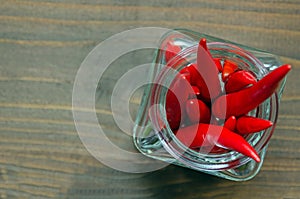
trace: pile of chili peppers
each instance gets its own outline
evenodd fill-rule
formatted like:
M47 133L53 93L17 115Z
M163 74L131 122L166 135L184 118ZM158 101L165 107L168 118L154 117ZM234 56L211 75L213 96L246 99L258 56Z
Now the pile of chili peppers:
M181 48L170 41L166 43L165 58L168 67L175 67L179 64L186 63L185 67L179 71L179 73L172 82L166 96L166 110L167 120L170 127L180 141L191 149L198 149L201 147L210 147L212 153L220 153L229 150L233 150L243 154L259 162L260 158L258 154L252 146L246 141L245 136L249 134L259 132L273 126L272 122L267 120L251 116L248 113L256 108L274 93L280 82L291 69L291 65L283 65L272 71L258 81L255 74L238 66L235 62L217 58L213 58L207 46L206 39L200 39L197 51L197 58L196 63L189 63L183 58L178 58ZM178 54L176 61L172 58Z

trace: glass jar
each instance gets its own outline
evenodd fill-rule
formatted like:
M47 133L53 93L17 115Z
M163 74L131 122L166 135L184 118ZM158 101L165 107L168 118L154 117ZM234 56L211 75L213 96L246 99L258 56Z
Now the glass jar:
M262 165L269 142L275 127L278 111L278 106L285 82L285 78L281 83L276 93L249 113L250 115L272 121L274 125L267 129L244 137L258 153L261 159L259 163L248 157L235 151L225 151L221 153L209 153L193 150L185 146L176 138L167 121L165 108L166 100L166 93L177 72L188 64L185 62L172 67L175 70L163 70L166 66L164 51L165 43L170 40L181 47L182 51L171 60L174 64L182 58L191 63L195 63L197 53L198 43L201 38L206 38L208 48L212 56L224 60L230 60L238 64L240 68L253 72L259 80L268 73L281 65L279 58L269 53L259 50L199 33L188 30L178 29L170 32L163 36L160 43L163 49L158 49L155 55L149 79L155 84L150 84L145 88L144 93L137 117L134 129L134 141L135 145L140 152L149 157L196 170L231 180L238 181L244 181L253 178L259 171ZM164 86L155 86L160 83ZM158 127L164 125L163 129ZM151 109L151 114L148 113Z

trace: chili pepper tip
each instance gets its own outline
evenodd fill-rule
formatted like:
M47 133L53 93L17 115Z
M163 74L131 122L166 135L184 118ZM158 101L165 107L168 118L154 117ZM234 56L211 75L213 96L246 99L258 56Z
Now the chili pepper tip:
M258 118L250 116L243 116L238 119L237 120L236 124L236 128L239 134L244 134L255 133L266 129L272 126L274 124L271 121L260 118Z
M255 108L273 94L278 86L280 81L284 78L289 71L290 71L291 67L290 65L282 65L269 73L251 87L238 91L238 92L226 94L219 97L215 100L212 106L212 111L213 115L219 118L223 119L227 118L232 115L239 116L247 113Z
M261 160L258 154L254 152L251 157L253 159L257 162L259 163Z
M203 47L206 51L208 51L207 42L205 38L202 38L199 43L199 45Z

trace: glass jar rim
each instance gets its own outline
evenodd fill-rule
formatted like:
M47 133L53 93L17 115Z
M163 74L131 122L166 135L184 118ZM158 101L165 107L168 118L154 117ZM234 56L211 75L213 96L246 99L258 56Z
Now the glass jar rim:
M180 142L177 138L167 122L165 109L166 101L166 94L160 90L158 92L154 92L156 96L153 98L161 105L157 113L161 115L165 125L165 129L162 131L156 131L162 143L164 148L176 159L180 162L190 167L200 168L204 170L223 170L240 166L251 160L252 159L235 151L229 151L225 153L217 154L203 154L191 149ZM211 51L225 51L232 52L248 60L250 64L258 70L258 80L268 73L261 62L249 52L235 45L221 42L211 42L206 44ZM256 114L262 116L261 114L267 109L267 119L272 120L275 125L278 113L278 103L277 94L275 93L267 100L260 105L256 110ZM256 135L252 134L246 138L258 153L266 146L273 133L275 126L274 124L272 127L260 132ZM172 58L170 62L176 63L176 61L193 53L197 52L198 44L188 47ZM165 76L169 76L167 71L158 77L159 81L164 81ZM174 68L177 72L185 66L185 65ZM176 145L171 145L170 139ZM256 136L259 135L259 140Z

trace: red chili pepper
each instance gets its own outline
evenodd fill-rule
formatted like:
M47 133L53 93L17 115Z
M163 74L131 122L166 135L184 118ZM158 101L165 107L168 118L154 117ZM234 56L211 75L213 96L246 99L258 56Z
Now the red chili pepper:
M260 162L260 158L255 150L242 136L235 133L221 126L201 123L178 129L176 133L176 137L185 145L191 148L199 148L203 146L205 139L207 139L209 145L213 147L215 145L227 149L234 150L243 154L253 159L257 162Z
M207 42L205 38L201 38L203 39L200 39L199 46L202 46L206 52L208 52L211 57L211 54L210 53L207 46Z
M197 85L197 82L199 79L203 79L202 78L197 70L197 68L196 64L191 64L187 66L180 70L180 72L181 74L188 73L190 74L190 81L191 85L195 85L193 86Z
M239 134L246 134L258 132L266 129L272 126L273 124L271 121L263 119L250 116L243 116L239 118L238 117L236 127Z
M213 59L212 58L210 54L207 50L206 41L205 39L201 39L198 46L197 55L197 70L202 78L197 81L197 85L199 88L202 96L208 101L217 97L221 92L221 88L218 76L218 70Z
M210 110L208 106L202 101L198 99L191 99L186 102L186 113L191 123L209 123L211 116Z
M194 93L190 93L189 98L189 99L198 98L200 97L200 91L198 87L196 86L192 86L193 92Z
M209 93L209 91L206 84L204 80L197 69L197 68L196 64L192 64L188 66L182 69L182 70L179 72L183 74L188 72L190 75L190 81L191 85L196 86L198 88L199 92L199 96L196 97L200 98L202 98L201 97L207 101L208 102L210 102ZM205 96L202 96L202 93L207 93L203 95Z
M275 91L279 83L286 75L290 71L291 67L290 65L284 65L272 71L260 80L254 85L250 87L237 92L231 93L218 97L214 102L212 106L212 112L215 117L222 119L228 118L228 117L233 115L238 116L244 115L255 108L264 101L272 95Z
M201 76L199 71L197 69L197 65L195 64L191 64L188 66L183 68L180 72L181 74L188 73L190 74L190 81L191 85L195 86L198 88L199 92L198 98L201 98L200 96L202 96L202 99L203 99L208 102L210 102L209 91L209 90L205 81L202 76Z
M233 116L229 117L226 121L225 120L224 127L232 131L235 131L236 129L236 123L237 121L235 116Z
M238 65L235 63L229 60L225 60L223 65L222 76L222 80L225 82L231 73L232 74L234 72L238 69Z
M190 94L189 92L189 99L198 98L200 98L200 91L198 87L193 84L194 83L195 83L197 78L200 76L196 70L196 68L192 65L188 65L190 66L184 67L181 71L180 69L179 73L182 74L188 75L187 81L188 79L192 89Z
M166 63L167 63L181 51L181 50L180 46L174 44L173 42L169 41L166 46L165 55L165 59Z
M176 129L180 126L181 119L184 113L184 109L186 100L188 100L189 95L192 91L191 92L192 89L189 83L189 74L179 74L174 80L170 86L168 93L167 91L166 100L166 109L167 119L171 129Z
M229 76L225 84L225 87L226 93L229 93L238 91L250 85L252 85L256 83L257 81L253 74L249 72L244 70L240 70L233 73Z
M174 93L170 91L168 91L166 99L166 112L167 120L169 124L171 129L176 129L179 127L181 120L181 108L179 102L176 97Z
M170 41L168 41L166 46L165 53L165 59L166 65L170 67L175 68L178 66L183 65L187 63L188 63L186 59L180 56L175 59L174 57L179 55L178 54L181 50L182 49L178 46L174 44Z
M213 58L207 46L207 42L205 38L202 38L199 43L200 46L202 46L212 59L213 59L218 70L220 73L222 70L221 59L219 58Z
M213 58L214 61L216 66L217 66L219 72L222 72L223 68L221 63L221 59L219 58Z

